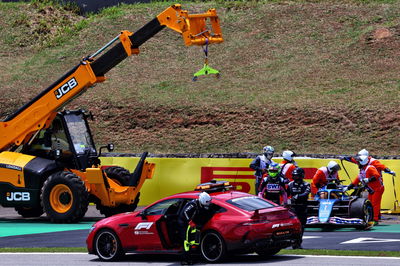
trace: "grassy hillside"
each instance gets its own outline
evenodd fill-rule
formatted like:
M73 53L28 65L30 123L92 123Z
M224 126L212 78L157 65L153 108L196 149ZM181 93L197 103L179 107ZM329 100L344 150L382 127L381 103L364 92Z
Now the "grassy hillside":
M365 147L375 154L399 154L400 104L400 1L212 1L204 3L184 2L182 7L192 12L201 12L215 6L221 19L225 43L210 47L210 65L222 71L222 78L205 77L196 82L191 82L191 76L203 65L203 54L199 47L185 47L180 36L171 30L165 29L141 47L141 53L126 60L108 73L106 82L90 89L67 108L83 107L92 111L96 118L91 124L98 144L113 142L119 152L140 152L146 149L153 153L258 152L263 145L271 144L279 150L292 149L299 153L324 153L351 154ZM0 52L0 116L4 117L40 92L73 66L83 57L97 50L124 29L135 31L172 3L160 3L129 5L105 9L102 13L85 17L77 15L74 10L35 3L0 3L0 39L2 48Z

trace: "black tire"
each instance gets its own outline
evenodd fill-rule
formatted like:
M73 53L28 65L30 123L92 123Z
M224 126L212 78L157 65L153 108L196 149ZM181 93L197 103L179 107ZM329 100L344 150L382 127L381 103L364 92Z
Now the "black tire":
M222 261L225 257L226 253L226 245L224 240L220 234L214 231L207 231L203 236L200 243L200 250L202 258L206 260L206 261L210 263L214 263Z
M38 217L40 217L44 212L41 206L37 207L32 207L34 208L26 207L15 207L15 209L19 215L20 215L25 218Z
M269 249L260 249L256 250L256 253L260 256L264 258L268 258L275 255L276 254L282 249L278 248L271 248Z
M371 202L367 199L363 198L357 198L355 201L351 202L350 209L350 217L353 218L358 218L363 220L364 224L360 226L360 225L355 226L358 228L364 229L368 227L369 225L368 223L372 221L373 219L373 210Z
M94 248L95 252L102 261L115 261L120 259L124 254L121 243L116 233L109 229L105 229L98 232L95 237L94 242Z
M112 167L107 168L106 167L105 172L109 178L113 179L115 181L119 184L123 186L128 186L131 176L130 172L124 168L116 166L112 166Z
M96 208L100 211L100 213L106 216L107 217L117 214L127 212L133 212L137 207L138 203L140 199L140 192L139 192L135 199L135 201L131 204L121 204L116 207L109 207L101 205L100 201L96 204ZM106 168L105 171L108 177L112 179L114 181L123 186L128 186L130 181L131 176L132 176L129 171L124 168L116 166L111 166L113 167Z
M73 173L64 171L66 172L58 172L49 176L43 185L41 195L41 203L43 209L52 222L63 223L71 223L80 221L85 214L88 208L88 193L86 190L84 183L78 176Z

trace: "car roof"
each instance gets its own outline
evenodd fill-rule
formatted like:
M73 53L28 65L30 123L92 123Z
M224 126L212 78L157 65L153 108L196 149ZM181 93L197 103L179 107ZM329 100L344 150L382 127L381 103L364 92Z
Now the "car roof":
M222 192L213 192L208 194L214 199L222 201L226 201L230 199L243 197L248 196L255 196L250 194L238 191L226 191ZM192 198L194 199L198 197L199 193L203 192L201 191L188 191L190 192L179 193L165 198L163 199L172 198L180 198L178 197Z

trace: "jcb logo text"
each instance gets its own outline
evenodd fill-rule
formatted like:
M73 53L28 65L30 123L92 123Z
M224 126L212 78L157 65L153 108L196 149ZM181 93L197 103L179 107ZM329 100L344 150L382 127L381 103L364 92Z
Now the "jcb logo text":
M75 87L78 85L77 80L76 82L75 78L71 78L71 79L61 86L61 87L54 91L56 98L59 99L61 98Z
M7 201L30 201L30 193L28 192L7 192L7 198L6 196Z

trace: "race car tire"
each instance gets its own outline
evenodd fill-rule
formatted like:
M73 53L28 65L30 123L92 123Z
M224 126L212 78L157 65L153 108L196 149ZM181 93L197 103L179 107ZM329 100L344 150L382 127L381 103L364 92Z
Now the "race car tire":
M116 233L109 229L105 229L98 232L95 237L94 242L94 248L95 252L102 261L115 261L121 258L124 254L121 243Z
M358 218L363 220L364 224L362 225L357 225L356 227L362 229L368 227L368 223L372 221L373 217L373 210L371 202L367 199L363 198L357 198L355 201L351 202L350 207L349 213L351 218Z
M44 212L41 206L37 207L32 207L34 208L28 207L15 207L15 209L19 215L20 215L25 218L38 217L40 217Z
M96 203L96 208L98 209L100 213L106 217L108 217L116 214L128 212L133 212L137 207L138 203L140 199L140 192L139 192L136 197L134 202L133 203L128 205L126 204L121 204L115 207L109 207L101 205L101 203L99 200L97 204Z
M273 256L278 253L281 249L279 248L273 248L271 249L260 249L256 250L256 253L260 256L264 258L267 258Z
M43 185L41 193L41 203L43 209L52 222L63 223L73 223L81 220L88 208L88 198L89 196L83 181L78 176L71 172L64 171L55 173L49 176Z
M206 260L206 261L210 263L214 263L219 262L223 260L226 254L226 245L224 240L220 234L215 231L207 231L202 237L200 243L200 250L202 258Z
M114 166L104 169L107 176L117 183L122 186L128 186L131 176L130 172L126 169L122 167Z

